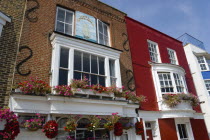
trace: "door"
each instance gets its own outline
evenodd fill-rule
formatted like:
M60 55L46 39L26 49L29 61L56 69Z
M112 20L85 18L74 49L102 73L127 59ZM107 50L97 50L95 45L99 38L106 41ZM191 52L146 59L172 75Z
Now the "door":
M152 131L152 129L147 129L146 131L147 137L146 135L146 140L153 140Z

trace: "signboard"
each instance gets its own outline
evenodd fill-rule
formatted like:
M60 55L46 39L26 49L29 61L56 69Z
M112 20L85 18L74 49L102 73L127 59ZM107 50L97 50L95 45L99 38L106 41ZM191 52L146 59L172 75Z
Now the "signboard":
M77 11L76 14L76 35L75 33L76 37L77 37L91 41L96 42L97 42L96 33L96 19L93 17L89 15Z

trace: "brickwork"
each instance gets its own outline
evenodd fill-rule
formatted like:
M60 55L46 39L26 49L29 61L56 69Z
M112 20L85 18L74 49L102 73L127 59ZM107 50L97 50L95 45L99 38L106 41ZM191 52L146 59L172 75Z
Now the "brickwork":
M23 73L27 73L31 69L31 74L27 76L22 76L16 73L15 78L16 83L29 78L30 77L38 77L48 82L50 81L51 57L52 48L49 39L49 35L54 31L56 14L56 6L58 5L64 7L68 9L82 12L92 16L100 20L109 24L110 25L111 41L112 47L122 50L124 50L123 45L124 41L126 40L126 36L121 35L125 32L127 35L124 19L125 14L97 0L38 0L39 8L29 16L34 17L38 18L37 22L31 22L26 19L24 23L23 33L20 46L29 46L33 51L33 57L21 66L19 70ZM127 77L126 73L127 69L132 71L132 65L131 60L130 51L123 51L120 58L121 66L122 82L124 86L128 86L128 82L132 75L129 73ZM20 62L29 55L29 50L24 50L18 54L18 63ZM27 9L30 9L38 4L32 1L28 1L27 5ZM127 42L125 48L129 49L129 45Z
M7 106L8 104L9 95L12 87L12 83L14 68L15 60L17 52L18 42L20 35L20 31L22 23L23 15L25 4L25 0L1 0L0 3L0 11L2 12L11 18L11 23L7 22L5 26L3 28L2 35L0 38L0 106Z

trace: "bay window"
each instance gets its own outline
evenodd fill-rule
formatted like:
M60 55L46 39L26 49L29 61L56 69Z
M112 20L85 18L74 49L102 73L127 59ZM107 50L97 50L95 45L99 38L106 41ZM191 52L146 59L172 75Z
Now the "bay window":
M108 87L112 85L116 85L118 87L122 87L121 83L120 64L119 60L121 51L115 49L109 48L96 44L89 42L84 41L54 33L51 38L53 47L52 51L52 75L51 84L52 86L63 85L69 85L72 79L83 79L85 76L89 80L89 84L92 85L99 84L103 86Z
M183 85L184 81L184 77L177 73L169 72L158 72L158 76L160 85L160 89L162 93L179 93L186 92L186 88L184 84Z

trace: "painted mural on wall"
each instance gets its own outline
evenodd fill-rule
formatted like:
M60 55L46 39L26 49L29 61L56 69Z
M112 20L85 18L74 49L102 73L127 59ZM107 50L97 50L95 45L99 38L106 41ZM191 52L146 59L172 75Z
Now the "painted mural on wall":
M89 15L77 11L76 14L76 33L75 33L77 37L91 41L96 42L97 42L96 33L96 19L93 17Z

